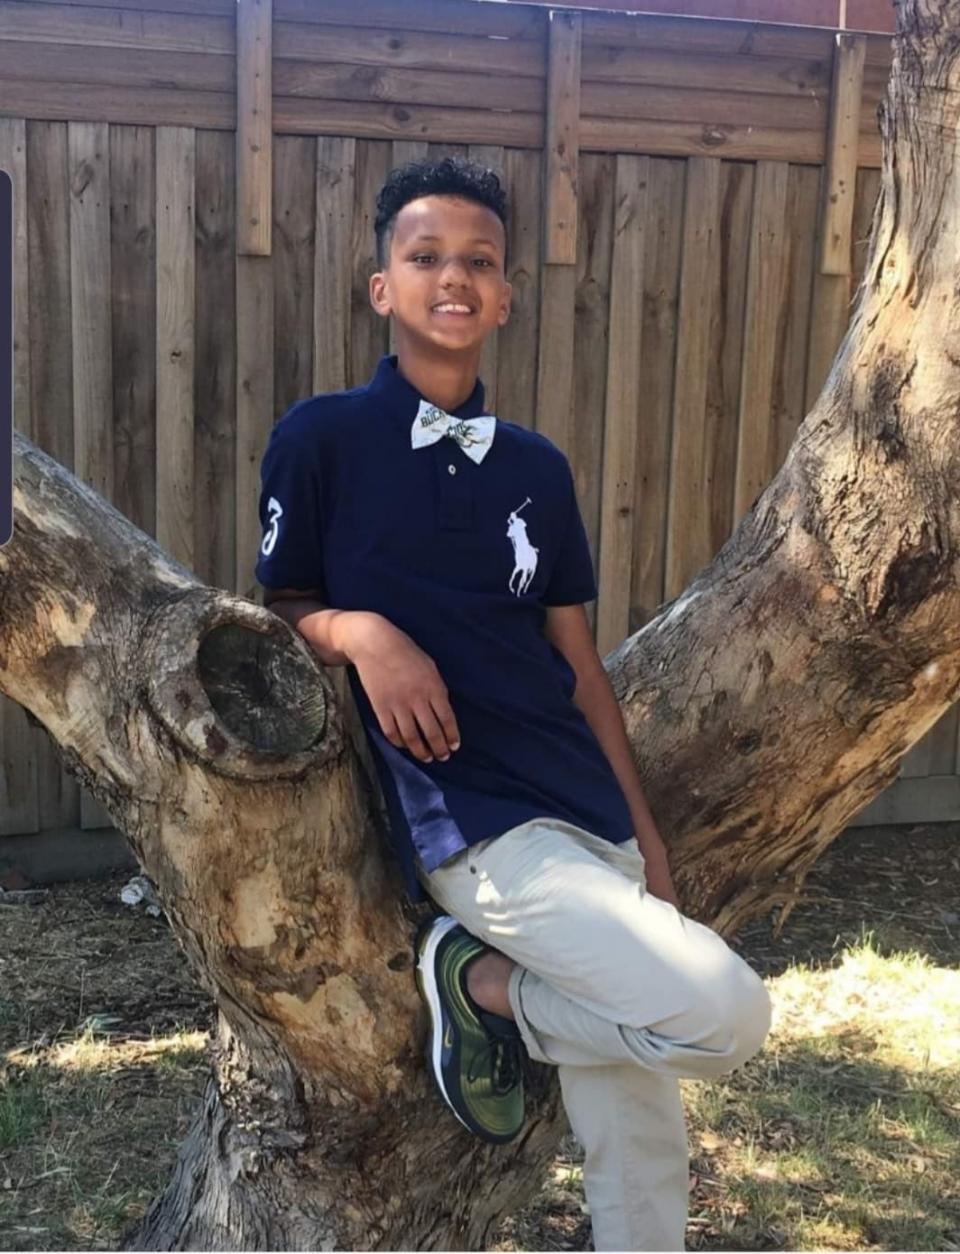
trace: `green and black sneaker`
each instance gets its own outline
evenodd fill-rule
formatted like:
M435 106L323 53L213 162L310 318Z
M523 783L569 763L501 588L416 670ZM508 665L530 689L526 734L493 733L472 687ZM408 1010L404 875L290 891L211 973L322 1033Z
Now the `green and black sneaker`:
M464 1127L489 1142L502 1143L512 1140L521 1130L525 1116L521 1066L523 1043L514 1021L481 1009L467 993L465 974L468 963L489 948L450 916L440 915L422 925L417 936L415 973L418 989L430 1012L431 1029L428 1035L427 1059L442 1096Z

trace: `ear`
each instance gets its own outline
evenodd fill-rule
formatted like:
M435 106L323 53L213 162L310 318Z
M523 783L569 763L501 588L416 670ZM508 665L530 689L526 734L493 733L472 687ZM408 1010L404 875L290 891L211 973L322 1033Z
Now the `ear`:
M369 281L369 293L371 305L380 316L387 317L392 311L389 297L387 280L384 272L378 271L371 275Z
M505 282L500 302L500 306L498 320L498 325L502 326L506 324L509 318L511 310L512 290L512 284Z

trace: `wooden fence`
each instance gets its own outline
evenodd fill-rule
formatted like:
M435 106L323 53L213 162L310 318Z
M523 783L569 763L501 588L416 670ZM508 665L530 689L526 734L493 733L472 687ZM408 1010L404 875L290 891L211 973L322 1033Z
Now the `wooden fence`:
M499 170L509 193L513 316L486 348L481 371L492 411L545 432L569 453L601 583L593 622L602 652L645 622L713 556L776 470L823 380L845 327L878 189L879 142L875 112L891 61L889 38L748 23L446 0L367 0L360 6L305 0L103 0L3 0L0 4L0 166L12 172L15 192L15 419L17 428L94 486L207 582L253 597L259 461L272 423L299 396L363 383L391 345L387 326L368 305L375 194L392 167L417 156L462 152ZM10 701L0 701L0 835L99 826L110 821L62 769L45 735ZM871 808L879 818L958 817L956 711L951 711L904 760L901 778Z

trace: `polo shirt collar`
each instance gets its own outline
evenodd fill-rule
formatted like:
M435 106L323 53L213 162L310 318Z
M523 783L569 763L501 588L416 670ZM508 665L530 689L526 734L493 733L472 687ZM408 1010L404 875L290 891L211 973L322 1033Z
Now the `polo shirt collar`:
M375 372L367 387L368 394L382 403L391 414L398 425L408 433L418 412L422 396L417 389L397 371L398 354L390 354L381 356ZM464 403L449 413L458 418L474 418L485 413L484 404L485 388L478 376L473 391Z

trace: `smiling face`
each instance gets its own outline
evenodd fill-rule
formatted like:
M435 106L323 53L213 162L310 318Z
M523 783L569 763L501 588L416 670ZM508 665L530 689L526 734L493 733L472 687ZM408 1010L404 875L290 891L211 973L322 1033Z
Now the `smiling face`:
M381 316L394 315L398 350L445 349L454 354L478 357L484 340L498 326L506 324L510 309L511 285L504 279L505 231L496 212L474 201L450 195L428 195L406 203L396 216L387 267L370 277L370 301Z

